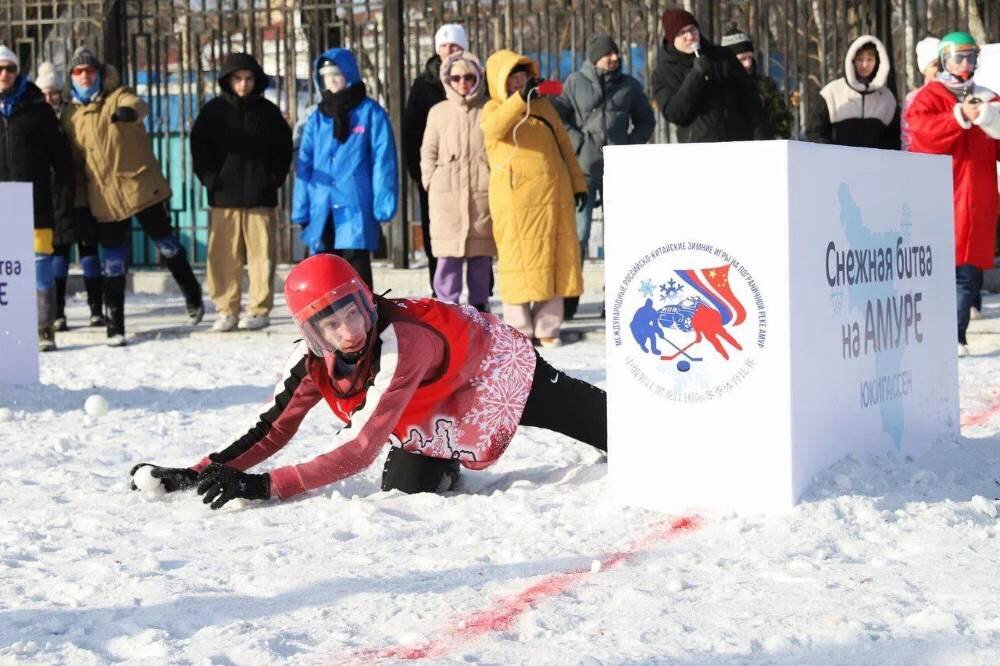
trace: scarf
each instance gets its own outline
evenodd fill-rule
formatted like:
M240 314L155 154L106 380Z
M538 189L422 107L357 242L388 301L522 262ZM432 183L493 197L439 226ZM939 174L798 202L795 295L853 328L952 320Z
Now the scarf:
M962 100L972 91L974 84L971 78L967 81L963 81L949 72L945 71L938 75L937 80L952 92L958 100Z
M344 143L350 136L350 112L360 104L366 97L367 92L364 82L357 82L335 93L328 91L323 91L321 101L318 108L325 115L333 119L334 123L333 135L339 142Z
M74 81L72 84L72 94L74 98L84 104L90 103L94 97L98 94L102 87L103 75L99 72L94 84L88 88L81 88Z
M10 118L21 101L27 88L27 79L20 75L16 80L13 88L6 93L0 94L0 116L6 118Z

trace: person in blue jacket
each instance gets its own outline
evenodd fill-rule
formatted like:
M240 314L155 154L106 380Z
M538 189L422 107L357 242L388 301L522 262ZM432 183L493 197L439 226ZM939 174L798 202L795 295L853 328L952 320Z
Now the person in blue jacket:
M395 215L398 199L398 172L395 139L388 114L377 102L369 98L354 55L346 49L334 48L323 53L315 63L315 81L323 95L315 111L306 121L296 162L296 178L293 197L292 221L302 226L301 237L310 254L331 253L341 256L353 266L368 285L372 286L371 252L377 250L381 236L379 225L390 221Z

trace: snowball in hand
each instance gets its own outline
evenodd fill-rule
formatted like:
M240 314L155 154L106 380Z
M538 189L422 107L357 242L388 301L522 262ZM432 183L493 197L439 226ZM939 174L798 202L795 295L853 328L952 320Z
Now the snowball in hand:
M144 465L138 468L133 476L133 481L136 487L142 492L144 497L149 498L157 497L166 494L166 490L160 479L154 477L150 474L154 467L148 465Z
M95 394L88 397L85 402L84 409L87 415L94 417L99 417L105 415L109 408L108 403L104 397L98 394Z

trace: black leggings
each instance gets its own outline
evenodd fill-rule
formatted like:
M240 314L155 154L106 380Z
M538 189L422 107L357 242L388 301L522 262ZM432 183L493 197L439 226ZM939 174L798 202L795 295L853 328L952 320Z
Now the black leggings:
M316 254L327 253L342 257L351 264L370 290L374 290L373 283L373 276L370 251L365 249L329 249ZM335 228L333 220L329 219L324 231L324 247L333 248L335 241Z
M603 451L607 451L607 397L605 391L586 382L569 376L553 367L536 352L536 364L529 396L519 425L539 427L558 432Z
M173 231L169 215L164 203L158 203L136 213L135 217L146 234L154 241L173 235ZM101 247L126 247L130 244L131 230L131 219L114 222L104 222L98 223L98 235Z

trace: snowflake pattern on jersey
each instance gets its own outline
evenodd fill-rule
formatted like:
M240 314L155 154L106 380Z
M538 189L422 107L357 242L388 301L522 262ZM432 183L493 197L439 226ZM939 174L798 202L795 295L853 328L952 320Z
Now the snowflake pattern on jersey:
M477 451L475 468L481 468L493 463L505 450L516 430L531 388L535 364L535 356L531 341L524 335L494 318L483 314L470 307L463 307L463 313L484 329L490 345L482 360L479 373L471 380L473 391L473 403L471 409L456 423L456 433L463 446Z

